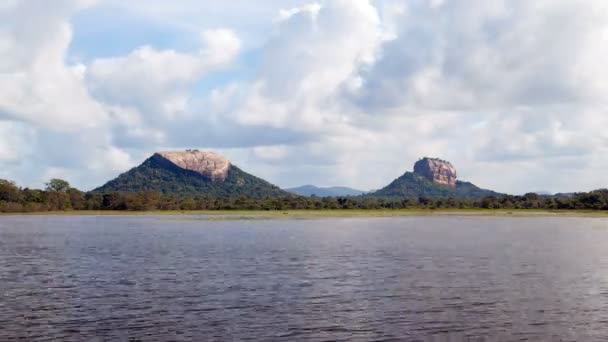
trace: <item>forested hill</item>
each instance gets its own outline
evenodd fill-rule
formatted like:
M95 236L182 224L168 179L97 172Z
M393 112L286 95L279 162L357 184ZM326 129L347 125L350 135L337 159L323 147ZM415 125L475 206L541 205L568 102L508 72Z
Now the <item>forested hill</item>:
M247 173L231 164L222 180L215 180L208 176L195 171L182 168L159 154L155 154L142 164L119 176L93 191L95 193L128 192L157 191L166 194L171 194L180 196L189 195L203 195L211 197L233 197L246 196L250 198L259 198L288 196L288 193L264 180Z
M395 180L385 187L375 192L369 194L366 196L377 197L404 198L416 198L420 197L437 198L482 198L488 196L500 196L501 194L490 190L482 189L469 182L457 181L453 187L443 185L432 182L424 176L413 172L407 172Z

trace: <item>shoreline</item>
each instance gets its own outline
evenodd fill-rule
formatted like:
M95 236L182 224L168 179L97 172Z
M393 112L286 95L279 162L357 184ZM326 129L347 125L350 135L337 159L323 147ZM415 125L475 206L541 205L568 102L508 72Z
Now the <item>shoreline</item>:
M0 213L0 217L19 216L142 216L200 216L209 220L252 219L303 219L326 218L380 218L403 217L571 217L608 218L608 211L572 210L552 210L518 209L514 210L502 209L441 209L437 210L425 209L397 209L393 210L375 209L360 210L356 209L340 209L336 210L296 210L274 211L252 210L206 210L184 211L180 210L160 211L89 211L85 210L73 211L63 211L20 213Z

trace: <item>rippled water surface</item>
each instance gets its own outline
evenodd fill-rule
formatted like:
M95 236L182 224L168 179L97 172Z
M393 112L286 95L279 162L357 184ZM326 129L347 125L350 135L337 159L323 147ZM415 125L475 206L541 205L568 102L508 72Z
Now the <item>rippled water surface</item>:
M188 217L0 217L0 340L36 341L167 341L171 340L230 341L606 341L608 336L608 221L604 219L560 218L520 218L446 217L248 221L209 221Z

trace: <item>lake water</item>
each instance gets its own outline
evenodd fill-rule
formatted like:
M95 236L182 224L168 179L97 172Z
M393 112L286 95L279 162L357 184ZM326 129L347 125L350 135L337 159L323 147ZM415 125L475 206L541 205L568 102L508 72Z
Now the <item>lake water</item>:
M189 341L606 341L608 334L608 219L578 218L406 217L402 218L225 221L209 221L194 217L4 217L0 217L0 340L47 341Z

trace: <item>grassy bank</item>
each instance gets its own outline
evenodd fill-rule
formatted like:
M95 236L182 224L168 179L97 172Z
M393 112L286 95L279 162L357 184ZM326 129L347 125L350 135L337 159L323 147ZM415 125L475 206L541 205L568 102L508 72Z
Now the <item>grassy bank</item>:
M570 210L521 210L499 209L445 209L437 210L415 209L385 210L298 210L276 211L239 210L203 211L83 211L65 211L7 214L0 214L0 216L80 216L149 216L158 215L167 216L190 215L212 220L235 219L298 219L321 218L358 218L390 217L427 216L485 216L508 217L608 217L608 211Z

